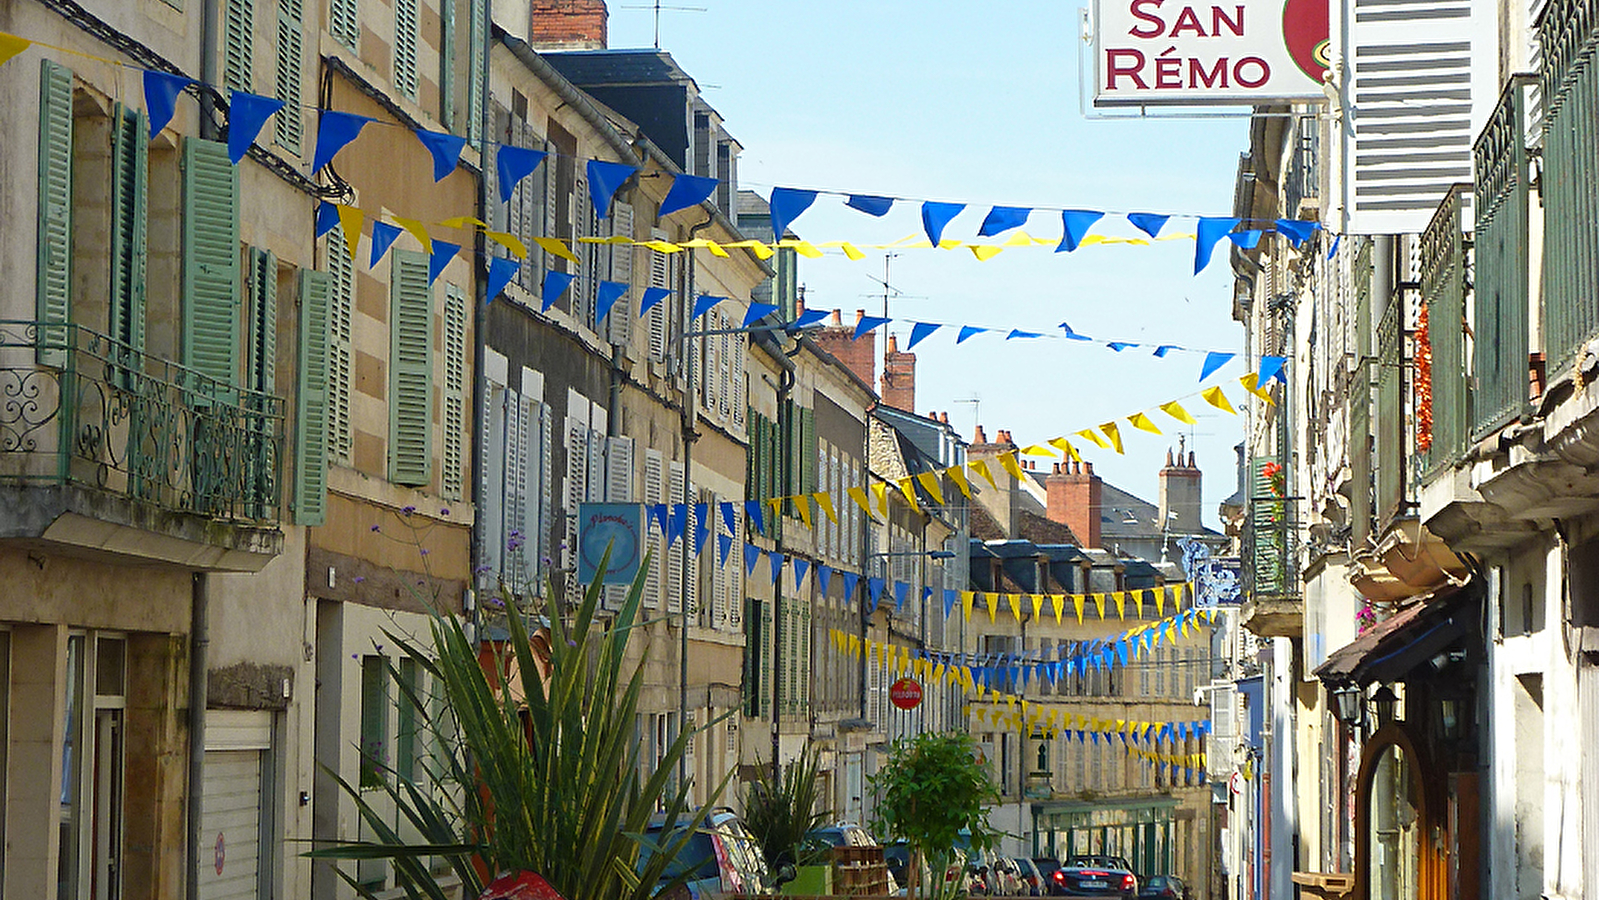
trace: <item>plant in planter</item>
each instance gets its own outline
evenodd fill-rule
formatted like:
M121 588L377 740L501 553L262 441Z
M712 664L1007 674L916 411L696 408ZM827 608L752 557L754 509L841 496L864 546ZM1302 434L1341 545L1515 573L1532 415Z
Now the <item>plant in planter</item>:
M747 785L743 795L744 822L761 847L769 869L775 873L784 865L798 866L824 861L811 858L803 849L807 834L825 823L833 812L820 804L819 753L807 744L801 755L778 773L772 770L778 767L758 766L758 777Z
M962 889L961 881L941 877L953 861L956 845L969 834L969 847L974 851L991 850L1000 834L987 823L987 807L998 800L998 791L971 735L962 733L924 733L892 744L887 762L870 780L879 798L874 817L874 831L884 839L903 839L911 850L909 896L914 897L922 860L933 875L927 898L939 900L956 896Z

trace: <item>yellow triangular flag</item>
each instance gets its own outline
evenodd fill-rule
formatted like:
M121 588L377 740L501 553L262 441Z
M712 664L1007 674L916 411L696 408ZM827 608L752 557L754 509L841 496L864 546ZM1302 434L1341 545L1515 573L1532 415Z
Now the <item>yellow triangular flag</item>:
M580 262L578 258L572 251L567 244L558 239L549 237L532 237L533 242L545 251L575 264Z
M483 233L485 237L504 247L517 259L525 259L528 252L526 245L514 235L507 232L485 230Z
M1050 445L1055 447L1061 452L1063 459L1067 459L1080 461L1080 456L1073 445L1063 437L1057 437L1049 441Z
M974 711L975 719L979 724L983 724L986 722L987 714L986 708L978 707Z
M811 517L811 506L810 497L805 495L797 495L790 498L804 527L807 529L813 528Z
M463 215L441 220L437 224L443 227L458 229L465 229L471 226L475 226L480 229L486 228L488 224L481 220L469 215Z
M1178 421L1187 424L1196 424L1196 421L1190 413L1176 401L1171 401L1160 405L1160 409Z
M1065 594L1052 594L1050 598L1056 620L1059 625L1062 621L1065 598Z
M1163 433L1159 429L1144 413L1140 412L1129 415L1128 420L1135 428L1159 435Z
M1018 230L1008 239L1002 243L1006 246L1033 246L1035 239L1033 238L1024 231ZM1057 243L1054 241L1046 241L1045 243L1052 244Z
M668 254L682 252L684 248L676 244L661 240L652 240L640 242L636 245L659 253ZM534 238L535 242L539 242L539 238Z
M1164 608L1166 596L1166 589L1163 587L1155 590L1155 599L1157 616L1164 617Z
M849 260L854 261L859 261L865 257L864 253L851 243L847 242L840 242L840 248Z
M1144 617L1144 613L1145 591L1139 590L1134 592L1134 596L1138 618L1141 619Z
M916 479L933 499L938 506L944 506L945 504L937 473L925 472L917 475Z
M986 261L999 254L1005 249L1003 246L991 245L967 244L966 246L971 250L976 258L980 261Z
M771 519L775 521L782 516L783 504L785 498L779 497L770 498L765 501L771 510Z
M1041 616L1042 606L1044 599L1044 595L1040 594L1031 594L1032 608L1032 616L1034 620L1038 620Z
M1092 594L1092 598L1101 620L1105 619L1105 594L1101 592Z
M1204 390L1201 394L1202 398L1211 405L1230 414L1236 415L1236 411L1218 385Z
M857 504L869 517L875 521L875 517L872 512L865 489L858 486L847 488L846 492L847 496Z
M31 41L10 34L0 33L0 64L3 64L16 56L32 45Z
M1082 625L1084 616L1084 594L1073 594L1072 597L1078 623Z
M1118 591L1111 594L1117 610L1119 619L1125 621L1125 591Z
M967 499L971 499L972 495L970 486L961 467L957 465L949 467L944 470L944 474L950 478L956 485Z
M997 489L997 484L985 460L980 459L969 462L968 466L984 478L993 488Z
M1055 454L1049 447L1041 444L1033 444L1024 448L1019 451L1021 455L1040 457L1053 457Z
M406 218L398 216L392 216L393 221L415 237L427 253L432 253L432 240L426 228L419 220Z
M895 483L913 511L920 511L920 506L913 487L913 478L909 476L903 478L897 479Z
M358 208L342 204L336 204L336 210L349 255L352 260L356 257L358 243L365 215L363 211Z
M961 591L960 598L965 620L970 621L973 611L975 592L971 591Z
M887 512L887 484L882 482L871 483L871 490L874 496L879 512L886 516Z
M1091 429L1084 429L1074 433L1083 437L1101 448L1110 448L1110 444L1097 432Z
M1113 448L1119 455L1124 453L1118 427L1115 422L1108 422L1101 425L1100 428L1109 438Z
M1260 398L1269 405L1273 405L1275 402L1268 390L1262 388L1258 386L1256 373L1249 373L1239 378L1239 382L1246 390Z
M1012 593L1006 595L1009 607L1013 616L1017 622L1021 622L1023 618L1022 613L1022 609L1020 601L1021 595Z
M825 514L831 523L836 524L838 521L831 495L825 492L818 492L812 495L818 506Z
M1017 451L1011 450L1004 453L1000 454L998 458L1001 464L1008 473L1019 482L1025 478L1017 460Z
M992 593L984 594L984 601L992 624L997 622L998 594Z

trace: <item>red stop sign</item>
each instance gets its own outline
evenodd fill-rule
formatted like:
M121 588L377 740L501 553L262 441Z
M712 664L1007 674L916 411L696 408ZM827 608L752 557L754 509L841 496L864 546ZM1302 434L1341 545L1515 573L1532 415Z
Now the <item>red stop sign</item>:
M898 680L892 684L889 690L889 696L892 703L897 708L907 710L915 708L923 701L923 691L921 685L910 677L906 677Z

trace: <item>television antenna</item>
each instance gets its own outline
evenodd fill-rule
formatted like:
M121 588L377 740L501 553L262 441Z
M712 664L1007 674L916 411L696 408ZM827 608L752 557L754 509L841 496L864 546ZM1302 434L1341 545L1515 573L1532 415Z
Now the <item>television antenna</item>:
M663 5L659 0L655 0L651 5L643 5L621 6L620 9L641 10L653 10L654 16L654 48L658 50L661 46L660 33L661 11L683 11L706 12L708 8L702 7L696 7Z

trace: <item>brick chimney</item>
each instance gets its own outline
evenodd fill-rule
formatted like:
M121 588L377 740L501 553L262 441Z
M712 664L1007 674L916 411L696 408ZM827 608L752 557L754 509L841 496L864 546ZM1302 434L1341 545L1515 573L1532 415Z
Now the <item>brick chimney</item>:
M1052 473L1045 478L1046 500L1046 515L1050 520L1067 525L1083 548L1101 548L1101 521L1103 498L1103 482L1093 471L1092 463L1068 461L1055 465Z
M844 325L838 310L834 310L829 323L824 327L812 333L815 341L821 348L839 360L859 378L875 391L875 338L871 335L863 335L860 340L853 340L855 325ZM865 315L864 310L857 310L857 322Z
M882 380L882 397L885 405L908 412L914 412L916 357L914 353L898 351L897 336L890 334L887 339Z
M1163 531L1180 534L1198 533L1202 528L1200 517L1202 505L1201 491L1202 475L1196 464L1194 454L1190 451L1185 454L1183 437L1175 454L1168 450L1166 464L1159 472L1159 517Z
M605 0L531 0L530 23L530 43L536 50L602 50L607 48L607 25L608 13Z
M1019 504L1016 497L1018 486L1015 480L997 460L997 456L1017 448L1007 430L997 430L994 442L989 442L982 426L977 424L973 441L967 451L968 462L984 461L998 489L990 487L982 477L975 475L970 479L976 499L1009 537L1017 537L1019 525Z

